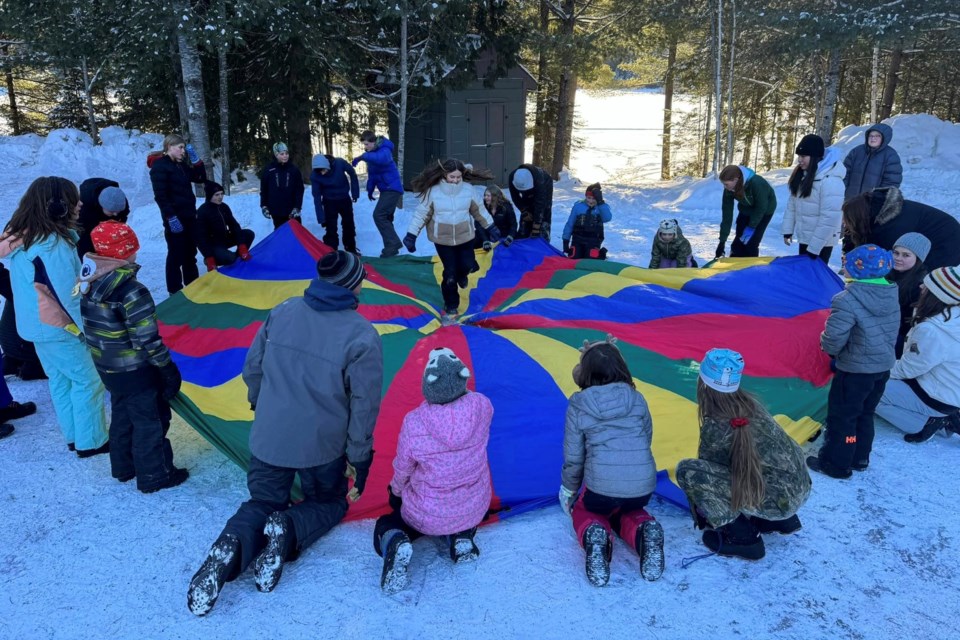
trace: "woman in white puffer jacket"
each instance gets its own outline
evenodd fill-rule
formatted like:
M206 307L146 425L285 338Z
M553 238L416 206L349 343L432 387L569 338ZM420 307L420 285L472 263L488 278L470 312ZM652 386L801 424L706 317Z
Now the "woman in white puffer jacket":
M799 161L788 182L790 193L782 225L783 242L788 246L795 240L799 242L799 253L828 262L834 246L838 241L840 235L845 186L842 180L845 172L840 155L834 148L825 149L823 139L815 135L803 136L796 150Z
M416 250L416 239L422 229L426 226L428 239L434 243L443 267L441 287L445 316L457 316L460 303L458 288L467 288L468 277L475 263L473 242L475 233L474 219L487 231L491 241L498 242L500 234L471 183L493 179L490 171L474 171L472 167L452 158L427 166L411 183L414 191L419 193L420 203L403 240L404 245L411 253Z

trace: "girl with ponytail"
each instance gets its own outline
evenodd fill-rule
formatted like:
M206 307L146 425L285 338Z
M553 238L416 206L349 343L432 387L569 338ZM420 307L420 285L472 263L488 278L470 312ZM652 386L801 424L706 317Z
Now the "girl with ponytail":
M757 560L766 554L760 533L792 533L802 526L796 513L808 497L811 485L802 450L779 426L756 397L739 388L744 365L741 354L727 349L714 349L707 353L700 367L697 394L700 439L697 459L682 460L678 465L676 475L678 483L687 496L697 527L704 529L703 542L712 551L721 555Z

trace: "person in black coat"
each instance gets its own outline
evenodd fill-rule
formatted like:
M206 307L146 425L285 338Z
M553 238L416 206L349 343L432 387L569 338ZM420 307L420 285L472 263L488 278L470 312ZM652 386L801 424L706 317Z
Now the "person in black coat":
M500 188L495 185L491 185L486 188L483 198L485 208L492 218L502 238L501 243L506 247L512 243L518 232L517 217L513 206L504 196ZM475 220L475 233L474 248L482 248L487 251L491 251L493 243L486 230Z
M82 258L84 254L93 251L90 235L91 230L102 222L111 219L126 223L130 210L129 204L125 196L119 210L112 210L111 215L107 215L100 201L101 194L110 187L119 191L119 183L110 179L98 178L89 178L81 183L79 189L82 203L79 216L80 236L77 246L78 255ZM115 192L111 191L107 196L107 200L113 207L117 206L118 202Z
M164 235L168 251L166 261L166 283L168 292L172 295L199 277L196 259L197 250L194 238L194 227L196 220L196 200L191 183L203 184L206 179L204 165L191 145L185 145L184 139L175 133L165 136L163 143L163 155L152 163L150 176L155 198L163 220ZM184 161L184 155L189 156L189 163Z
M2 352L2 375L16 375L25 381L43 379L47 377L37 355L33 343L25 340L20 336L17 330L12 288L10 278L10 272L0 263L0 294L5 300L4 307L0 321L0 352Z
M896 241L906 233L913 232L921 234L931 241L931 247L924 263L929 272L941 267L960 265L960 222L947 212L914 201L904 200L901 191L895 187L875 189L852 197L843 204L843 248L845 252L864 244L875 244L891 251Z
M353 167L345 159L319 154L313 157L310 177L315 210L318 222L326 230L322 242L333 249L339 249L338 216L342 222L344 250L359 255L356 244L356 233L353 204L357 202L360 193L358 177Z
M509 175L508 179L511 198L520 213L520 223L517 238L542 237L549 243L552 213L553 179L545 169L529 164L522 164Z
M223 203L224 189L222 185L208 180L205 184L206 202L198 209L195 236L197 246L204 257L204 262L208 272L216 270L218 266L233 264L239 258L246 261L250 259L249 247L252 245L255 235L251 229L242 229L233 215L229 206ZM237 247L236 251L229 250L233 246Z
M278 228L291 219L300 219L304 190L304 180L300 171L289 159L289 150L285 143L279 142L273 145L274 160L264 168L261 175L260 196L260 205L264 217L273 220L274 228Z

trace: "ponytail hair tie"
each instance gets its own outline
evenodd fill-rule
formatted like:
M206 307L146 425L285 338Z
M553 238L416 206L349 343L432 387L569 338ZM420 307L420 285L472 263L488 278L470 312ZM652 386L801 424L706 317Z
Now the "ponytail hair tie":
M730 426L734 429L740 428L749 425L749 421L747 418L737 417L739 418L734 418L730 420Z

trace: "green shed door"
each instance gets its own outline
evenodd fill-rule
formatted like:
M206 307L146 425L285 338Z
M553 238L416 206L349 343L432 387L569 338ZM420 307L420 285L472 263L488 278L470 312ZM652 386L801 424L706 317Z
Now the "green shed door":
M479 169L485 168L491 171L496 182L501 183L506 179L505 166L505 119L506 111L504 102L468 102L468 130L469 162Z

